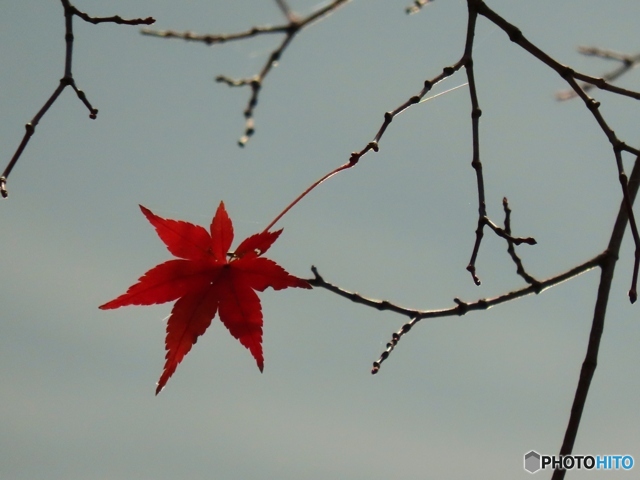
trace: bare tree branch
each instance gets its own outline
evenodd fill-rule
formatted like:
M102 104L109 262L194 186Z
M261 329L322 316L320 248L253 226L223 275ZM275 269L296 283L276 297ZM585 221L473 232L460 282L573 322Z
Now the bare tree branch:
M319 8L304 18L299 18L290 8L285 0L276 0L277 4L287 19L287 24L275 26L255 26L245 31L229 34L211 34L199 35L189 31L185 32L178 32L170 30L162 30L142 29L141 34L163 38L175 38L190 41L202 42L207 45L213 45L229 41L246 39L265 34L284 34L285 38L279 46L272 52L259 73L249 78L236 79L225 75L216 76L216 81L232 87L250 87L251 93L247 104L243 112L245 119L245 132L238 141L238 145L242 147L246 145L250 138L255 132L254 112L259 100L259 94L265 79L273 68L277 65L284 52L297 34L302 30L318 20L333 12L351 0L334 0L328 4Z
M475 172L478 203L478 214L471 257L467 267L475 284L481 285L476 270L476 263L486 227L507 242L507 252L516 267L516 272L528 285L491 298L466 302L458 298L453 299L453 305L446 308L425 310L405 307L386 300L372 299L327 282L315 266L311 267L314 277L308 280L311 285L327 290L350 301L381 311L389 311L408 318L407 322L393 334L385 349L373 364L372 374L377 373L403 337L422 319L461 316L475 310L482 310L551 288L597 267L601 269L589 340L560 454L567 455L572 452L591 383L596 367L610 291L622 240L628 224L635 244L634 265L629 296L632 303L637 300L637 284L640 267L640 234L632 208L640 186L640 149L628 145L617 136L600 111L600 103L588 94L593 87L636 100L640 99L640 93L610 84L640 62L640 55L627 55L591 47L581 47L581 53L619 62L620 66L599 78L587 75L560 63L527 39L519 29L487 6L483 0L467 0L468 16L464 51L458 60L424 83L417 93L392 110L384 113L383 121L373 138L359 151L351 153L348 162L331 171L310 186L289 205L265 228L265 233L297 203L313 189L329 178L358 164L361 158L370 151L378 152L381 140L394 118L412 106L422 102L435 85L464 68L469 92L472 140L471 165ZM511 212L507 199L503 198L504 229L493 222L487 213L485 185L480 150L480 118L482 114L474 68L473 50L476 26L480 15L506 32L510 40L560 75L571 89L558 94L559 99L580 98L604 134L612 148L622 195L621 202L607 248L596 256L570 269L540 281L526 271L514 247L521 244L536 245L534 237L519 237L512 235ZM220 74L215 80L231 87L249 87L251 91L245 111L245 131L238 143L243 147L254 133L254 115L264 81L301 30L346 4L350 0L334 0L303 18L297 17L286 0L274 0L287 22L276 26L256 26L237 33L200 35L194 33L143 29L142 34L164 38L177 38L211 45L278 33L285 37L271 53L260 71L252 77L239 79ZM90 118L95 119L98 112L75 82L72 71L73 41L73 16L93 24L106 23L133 25L154 23L154 18L124 19L120 16L93 17L77 9L67 0L61 0L64 9L66 51L63 77L49 98L26 126L24 137L0 178L0 194L7 197L7 178L25 149L39 122L67 86L71 87L89 112ZM631 175L628 179L623 163L623 151L637 156ZM407 8L407 13L417 13L432 0L415 0L414 5ZM556 470L553 475L554 480L564 479L565 470Z
M629 222L635 244L634 271L629 292L630 301L634 303L637 298L637 280L640 267L640 236L634 214L627 185L627 177L624 171L621 152L626 151L640 157L640 150L629 146L618 138L599 111L600 103L588 95L580 86L576 80L591 83L601 89L640 100L640 93L615 87L607 83L605 79L592 77L578 72L558 62L529 41L516 26L510 23L488 7L482 0L468 0L471 10L475 11L484 16L507 33L511 41L517 44L554 70L566 81L592 114L611 144L617 165L619 182L621 186L624 202L628 211Z
M508 245L508 252L516 266L516 273L522 277L529 285L539 286L540 282L526 272L526 271L521 260L515 251L515 247L516 243L510 238L506 238ZM511 217L511 210L509 207L507 198L503 197L503 208L505 212L504 230L509 236L511 233L511 225L510 221Z
M298 20L295 14L291 9L287 3L286 0L275 0L278 6L281 10L285 17L291 22Z
M104 23L113 23L127 25L139 25L144 24L149 25L154 23L155 19L152 17L148 17L144 19L140 18L134 19L124 19L118 15L109 17L92 17L71 5L70 4L70 8L73 14L79 17L85 21L89 23L95 24Z
M351 154L350 164L355 165L369 150L378 151L380 139L395 116L420 101L435 84L465 66L471 100L472 136L472 166L476 172L479 212L476 240L468 270L472 273L475 283L480 284L474 266L485 225L507 241L509 254L516 265L517 273L530 285L490 299L481 299L469 304L459 299L453 299L456 306L438 310L420 310L404 307L385 300L374 300L344 289L325 281L316 268L312 267L314 277L308 281L314 286L326 289L353 302L384 311L391 311L410 319L402 328L394 333L386 349L373 364L372 373L377 373L403 336L423 319L428 318L463 315L472 310L481 310L534 293L538 293L596 267L601 267L601 275L596 302L590 339L577 388L569 422L560 455L571 454L590 384L597 364L598 349L603 329L608 297L621 242L628 222L635 242L634 270L629 296L632 303L637 299L637 281L640 259L640 237L634 216L633 205L640 183L640 150L621 141L607 123L599 110L600 104L588 95L578 81L586 82L601 89L634 99L640 99L640 93L610 85L607 78L598 78L583 74L561 64L526 39L520 30L493 11L481 0L468 0L469 16L464 54L458 61L431 80L426 80L422 90L394 110L385 114L383 123L373 140L360 151ZM557 72L569 85L576 96L581 98L612 146L622 192L622 201L608 247L603 252L582 264L546 280L539 281L527 273L515 251L515 245L519 243L536 244L533 238L516 238L511 235L510 215L511 211L505 197L503 204L505 215L505 228L500 228L486 216L483 176L479 150L479 119L481 115L474 75L472 51L476 20L478 15L482 15L506 32L510 39L536 58ZM630 180L625 174L622 161L622 151L629 152L637 156ZM554 472L554 480L564 478L564 470ZM633 64L639 60L627 59L626 64Z
M470 303L465 302L457 298L453 299L456 306L443 309L431 310L422 310L404 307L386 300L378 300L365 297L357 293L349 291L328 282L320 275L316 267L312 266L313 278L307 280L312 286L323 288L355 303L361 304L382 311L391 311L410 318L410 321L392 336L392 341L387 345L387 349L373 365L373 375L378 372L382 363L396 346L401 337L409 331L421 320L426 319L464 315L471 311L482 310L526 296L540 293L549 288L564 282L601 265L608 254L605 252L579 265L557 275L531 285L488 299L480 299Z
M587 56L593 56L604 59L617 61L621 63L620 66L602 75L602 79L607 82L613 82L626 73L637 66L640 61L640 54L630 55L624 54L610 50L595 47L579 46L578 52ZM563 90L556 93L556 98L561 101L568 100L577 97L576 91L571 90ZM594 87L595 83L584 83L579 86L585 91L588 91Z
M87 98L85 93L77 87L72 72L73 43L74 39L73 28L73 17L76 16L90 23L96 24L101 23L111 23L132 25L151 24L155 21L151 16L145 19L124 19L120 16L106 17L91 17L71 4L69 0L60 0L64 9L65 23L65 37L66 47L64 75L53 93L29 123L25 125L25 133L17 149L0 177L0 193L5 199L8 195L7 180L33 134L37 125L65 88L69 86L73 89L80 100L88 108L90 119L97 118L98 109L94 108Z
M593 376L596 368L600 343L604 327L604 323L612 282L620 248L629 218L628 214L629 210L625 198L619 208L608 246L602 256L601 275L594 311L593 320L587 350L580 374L568 424L560 451L560 455L567 455L572 453L579 426ZM635 162L628 185L629 189L629 198L632 204L636 198L640 184L640 156ZM562 480L565 474L565 470L555 470L551 480Z
M413 5L408 6L405 10L406 13L410 15L413 14L420 12L423 8L432 2L434 0L414 0Z

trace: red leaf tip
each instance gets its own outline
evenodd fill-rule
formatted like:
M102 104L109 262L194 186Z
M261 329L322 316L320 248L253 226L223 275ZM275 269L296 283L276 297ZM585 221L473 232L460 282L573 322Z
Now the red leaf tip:
M265 370L262 346L262 334L263 318L260 300L256 292L261 292L270 287L277 291L291 287L310 289L311 285L305 280L290 274L275 262L262 256L278 238L282 230L266 231L250 236L239 244L232 258L227 258L234 236L232 222L221 200L208 229L184 221L161 218L140 204L140 209L169 251L177 258L164 262L149 270L123 294L98 307L104 310L130 305L149 305L176 300L167 323L166 348L166 362L155 391L156 396L162 391L178 366L210 324L212 319L217 316L233 336L251 353L261 373Z

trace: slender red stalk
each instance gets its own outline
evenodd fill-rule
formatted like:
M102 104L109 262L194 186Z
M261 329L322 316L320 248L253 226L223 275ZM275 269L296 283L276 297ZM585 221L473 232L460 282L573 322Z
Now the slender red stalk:
M341 171L350 168L355 165L358 161L351 161L344 164L325 175L318 180L312 184L303 192L292 202L279 214L275 218L264 230L262 233L264 233L270 230L286 213L309 193L315 188L326 180L335 175Z

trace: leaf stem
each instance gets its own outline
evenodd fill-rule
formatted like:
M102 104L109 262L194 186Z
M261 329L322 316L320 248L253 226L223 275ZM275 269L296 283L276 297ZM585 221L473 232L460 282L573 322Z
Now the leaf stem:
M353 159L346 163L326 174L312 184L296 198L281 212L269 224L263 231L262 233L266 233L292 208L301 200L314 189L326 180L344 170L351 168L357 164L357 159Z
M415 95L403 104L391 112L386 112L384 116L384 122L373 140L367 144L367 146L358 152L352 152L349 161L325 175L310 186L303 192L292 202L264 229L263 234L268 231L294 206L315 188L326 180L343 170L348 169L356 165L361 157L371 150L377 153L379 148L378 142L393 119L395 117L413 105L428 101L467 85L467 82L430 97L424 98L434 85L452 74L463 66L463 62L461 59L457 64L445 71L434 79L426 82L419 95Z

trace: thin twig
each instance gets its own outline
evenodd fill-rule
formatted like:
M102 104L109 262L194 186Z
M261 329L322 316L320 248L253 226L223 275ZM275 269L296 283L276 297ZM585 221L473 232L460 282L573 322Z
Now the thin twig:
M414 0L413 4L409 6L405 9L405 12L410 15L413 14L420 12L423 8L432 2L434 0Z
M528 282L528 286L491 299L482 299L470 304L454 298L456 306L448 309L424 311L402 307L386 300L369 299L357 293L350 292L325 281L315 267L311 267L315 278L308 280L312 285L326 289L353 302L380 310L389 310L407 317L409 321L398 331L394 333L385 350L373 365L372 373L376 373L404 335L417 323L424 318L461 315L471 310L480 310L527 295L541 292L545 289L599 266L602 270L590 341L575 397L570 420L561 454L571 453L591 379L597 362L597 354L614 267L626 222L629 221L636 246L635 264L630 299L634 301L640 254L640 236L636 227L632 207L640 180L640 160L637 161L629 182L622 167L622 152L626 151L639 156L640 151L622 142L608 125L599 111L599 103L589 97L576 81L586 81L601 89L636 99L640 98L640 93L612 86L606 81L577 72L561 64L527 40L519 29L498 15L481 0L468 0L470 18L464 55L457 63L444 69L443 75L426 82L420 94L411 98L395 110L385 114L385 119L374 139L362 151L352 153L351 161L355 163L370 150L378 151L380 139L395 116L419 101L434 84L465 66L467 73L472 105L473 163L477 173L479 204L479 216L477 238L471 265L475 258L482 234L482 226L487 225L497 234L507 240L509 252L518 269L518 273ZM504 230L489 221L484 211L484 191L479 160L479 149L478 120L481 114L478 103L473 74L472 50L475 19L479 13L484 16L506 32L511 40L558 73L582 99L613 147L623 198L611 241L607 250L588 261L555 277L540 282L527 274L514 248L515 242L511 232L508 204L505 199L503 204L506 216ZM554 473L554 479L559 475L565 476L564 471Z
M155 19L152 17L132 19L124 19L118 15L109 17L92 17L85 13L79 10L73 6L69 6L73 14L79 17L85 21L89 23L95 24L104 23L113 23L127 25L139 25L143 24L148 25L155 23Z
M351 168L357 165L361 155L357 154L352 154L349 161L326 174L313 183L280 212L267 226L263 232L267 232L292 208L313 190L325 181L343 171ZM418 97L414 97L390 114L397 116L410 106L432 100L447 93L467 85L467 83L451 88L445 91L427 98L423 98L429 90L426 86ZM497 230L498 235L509 239L517 244L524 243L531 243L535 244L535 240L530 238L518 238L512 237L487 219L491 226ZM369 143L362 151L366 153L370 149L378 151L377 141ZM385 114L385 120L388 115ZM383 135L379 132L380 136Z
M526 272L522 262L515 250L515 242L509 238L507 238L508 248L507 250L509 254L516 266L516 271L518 275L522 277L525 281L531 285L539 286L540 282ZM503 197L503 208L505 213L504 230L509 236L511 233L511 210L509 207L507 198Z
M396 346L401 337L423 319L457 316L461 316L471 311L482 310L526 296L540 293L547 289L566 281L599 266L607 255L601 254L589 260L560 274L539 282L492 298L478 300L468 303L457 298L453 300L456 306L448 308L435 310L421 310L404 307L386 300L378 300L365 297L355 292L351 292L328 282L321 276L315 266L310 267L315 277L307 280L314 287L323 288L355 303L361 304L382 311L390 311L407 317L411 320L392 336L391 342L387 345L387 349L373 365L372 374L377 373L382 363Z
M297 20L297 18L295 14L289 6L285 0L275 0L278 6L286 18L291 22L293 22Z
M280 25L276 26L255 26L245 31L228 34L197 34L191 31L179 32L171 30L157 30L144 28L140 30L141 34L149 36L173 39L181 39L187 41L199 42L208 45L213 45L238 40L242 40L266 34L281 34L286 33L290 29L289 25Z
M181 39L191 41L201 42L207 45L213 45L229 41L246 39L265 34L284 34L285 38L277 48L272 52L259 73L249 78L236 79L225 75L218 75L214 80L232 87L250 87L251 93L243 114L245 118L245 131L238 141L239 146L244 147L255 132L254 112L259 100L259 94L265 79L273 68L277 65L284 52L296 35L303 29L309 26L316 21L334 12L351 0L334 0L328 4L319 8L304 18L299 18L290 8L285 0L275 0L288 21L288 24L273 26L255 26L245 31L228 34L210 34L200 35L189 31L183 32L178 32L170 30L141 29L142 34L156 37Z
M593 47L579 46L578 52L587 56L595 56L599 58L618 61L622 64L614 69L602 75L602 79L607 82L613 82L636 66L640 61L640 54L630 55L624 54L610 50ZM573 89L568 89L556 92L556 100L563 101L578 97L576 93ZM595 86L593 83L584 83L579 86L585 91L588 91Z
M482 219L483 223L491 228L494 232L498 236L508 241L508 243L518 245L524 244L533 245L537 244L536 240L532 237L514 237L508 232L504 229L499 227L490 220L490 219L486 217Z
M254 110L258 103L258 98L264 78L268 75L272 68L276 66L282 54L293 39L295 33L287 35L279 47L271 53L269 59L265 64L259 74L249 79L234 80L223 75L216 77L216 81L225 83L230 86L244 86L249 85L251 89L251 95L243 113L245 117L245 131L242 137L238 141L238 145L242 147L246 145L250 138L255 132Z
M605 79L592 77L578 72L560 63L529 41L516 26L510 23L488 7L483 0L467 0L471 9L484 16L504 31L512 41L558 73L582 100L587 108L591 113L609 141L612 147L618 171L618 177L627 211L629 223L635 244L634 269L629 295L630 301L635 302L637 298L637 280L640 267L640 236L631 203L627 183L627 179L622 160L622 152L626 151L640 157L640 150L630 146L619 139L600 113L600 103L589 96L579 84L577 80L591 83L601 89L640 100L640 93L612 86Z
M394 118L412 106L423 102L425 96L430 92L432 88L443 80L451 76L463 67L464 61L461 59L450 66L445 67L440 74L429 80L425 80L422 88L418 94L414 95L393 110L384 113L384 120L374 137L368 144L359 151L351 153L349 163L358 163L359 160L370 151L379 152L379 143L384 134Z
M468 2L468 21L465 45L463 58L468 80L471 104L472 132L472 160L471 164L476 174L478 201L478 218L476 230L476 238L469 263L467 269L470 273L476 285L480 285L481 281L477 275L475 264L484 232L484 227L485 223L483 219L487 218L482 164L480 159L479 136L479 119L482 113L479 104L474 75L472 53L473 55L473 43L475 35L475 29L478 15L476 10L472 8L472 4Z
M69 0L61 0L64 11L65 21L65 39L66 45L65 56L64 75L53 93L32 119L25 127L25 133L17 149L0 177L0 195L5 198L8 196L7 179L18 161L34 132L36 127L42 118L67 86L70 86L89 111L89 116L92 120L97 117L98 109L94 108L87 98L85 93L77 87L72 72L72 63L74 35L73 30L73 17L76 16L92 24L107 23L125 24L129 25L150 24L156 21L151 17L144 19L124 19L120 16L104 17L92 17L81 11L71 4Z

